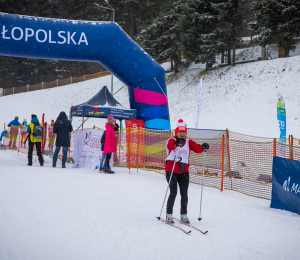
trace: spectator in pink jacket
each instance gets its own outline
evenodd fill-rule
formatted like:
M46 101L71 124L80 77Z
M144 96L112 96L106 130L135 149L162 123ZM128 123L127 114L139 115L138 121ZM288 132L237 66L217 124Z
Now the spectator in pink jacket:
M106 129L106 137L105 142L103 155L106 155L105 166L105 173L109 173L111 174L116 173L110 169L109 162L113 152L114 154L117 150L116 138L114 128L116 123L116 119L113 117L109 115L107 117L107 124L105 125Z

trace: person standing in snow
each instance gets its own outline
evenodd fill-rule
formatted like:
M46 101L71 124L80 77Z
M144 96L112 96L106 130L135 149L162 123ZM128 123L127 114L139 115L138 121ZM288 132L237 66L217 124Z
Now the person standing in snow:
M187 223L190 223L187 214L188 197L189 177L189 159L190 151L197 153L201 153L204 151L203 147L209 146L206 143L202 145L198 144L192 140L186 139L187 133L187 129L186 125L182 119L179 119L175 131L175 137L170 139L166 143L166 149L168 157L167 156L165 169L166 173L166 178L169 184L170 192L167 204L166 219L168 222L175 223L172 217L174 204L177 193L177 183L179 186L181 197L181 207L180 212L181 216L181 220ZM174 164L174 160L176 160L171 182L170 179ZM178 151L178 155L176 159L175 157Z
M12 149L17 149L16 145L16 141L19 133L19 128L20 124L18 120L19 120L19 117L17 116L6 126L10 127L10 136L9 147Z
M111 174L115 173L115 172L111 170L109 163L110 159L111 159L112 153L114 153L117 151L116 138L114 129L116 121L117 120L113 117L109 115L107 117L107 122L105 126L106 130L105 135L106 135L104 149L103 155L106 155L105 164L105 173L109 173Z
M32 119L27 128L27 133L24 139L24 145L26 142L28 138L29 142L28 159L28 166L32 166L32 156L34 145L36 146L37 156L38 154L40 166L43 166L44 162L41 150L41 145L43 133L43 130L41 125L36 115L32 114L31 117ZM39 135L35 137L35 133Z
M53 118L51 121L51 125L48 126L48 147L50 152L53 153L53 150L55 138L55 134L53 132L54 122Z
M99 170L99 172L104 172L105 170L105 166L104 161L105 163L105 157L107 156L104 156L104 150L106 135L106 131L104 131L101 138L101 149L102 153L101 158Z
M56 135L56 147L53 158L53 167L56 167L56 163L59 152L61 148L62 147L63 147L62 168L66 168L65 164L67 159L68 148L70 147L70 134L73 130L71 122L68 119L66 114L63 110L59 115L55 123L54 124L53 131Z
M25 134L26 136L28 124L26 119L23 119L23 123L21 125L21 140L24 140ZM22 148L22 144L21 142L21 146ZM24 143L24 147L25 149L25 145Z

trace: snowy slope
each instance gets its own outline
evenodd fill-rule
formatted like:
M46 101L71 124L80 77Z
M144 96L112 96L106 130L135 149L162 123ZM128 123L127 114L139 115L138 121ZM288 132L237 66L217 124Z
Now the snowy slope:
M232 191L221 192L217 189L204 187L202 213L203 220L198 222L201 185L190 184L188 214L192 222L199 228L209 231L207 235L203 235L193 230L190 236L157 220L161 207L166 188L165 176L156 173L143 171L134 171L129 175L126 168L116 168L116 175L101 174L96 171L70 168L51 168L49 162L42 168L36 163L31 167L26 166L27 159L25 155L10 151L0 151L0 260L100 260L117 260L190 259L202 259L207 260L223 259L240 260L297 259L300 253L300 216L290 212L269 208L270 201L246 196ZM179 198L174 207L174 215L179 217Z
M203 73L202 65L195 65L183 70L175 77L172 72L167 74L167 83L169 104L172 128L174 128L178 119L182 118L188 123L188 127L194 127L194 117L198 91L198 83L201 76L203 76L203 92L199 128L206 129L228 129L235 132L252 135L270 137L279 137L280 132L277 121L276 98L277 91L281 92L286 101L287 121L287 135L292 134L299 139L300 115L300 94L299 90L300 74L300 56L287 58L256 62L226 67ZM57 117L60 111L66 111L68 115L71 104L79 104L88 100L105 85L110 89L110 76L109 76L61 87L0 97L0 130L4 123L8 124L17 114L22 121L24 117L29 120L32 113L37 114L40 119L43 112L48 122ZM114 95L123 106L129 107L129 102L127 86ZM99 127L104 127L105 119L89 119L84 127L91 127L95 125ZM124 86L122 82L114 78L114 93ZM74 119L73 124L75 130L80 124L82 119ZM163 66L168 67L169 63Z

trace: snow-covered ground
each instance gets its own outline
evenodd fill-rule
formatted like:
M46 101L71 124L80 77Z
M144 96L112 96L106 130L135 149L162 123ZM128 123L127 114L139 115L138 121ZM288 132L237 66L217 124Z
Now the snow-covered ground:
M199 79L203 76L203 90L199 129L227 129L244 134L274 138L279 137L280 133L277 121L276 98L277 91L281 92L286 102L287 120L287 135L292 134L296 137L300 137L299 129L300 125L300 94L299 90L300 74L300 56L241 64L234 67L230 66L205 72L198 64L187 69L181 69L180 73L175 76L171 73L166 74L171 122L173 129L178 119L183 118L187 123L189 127L194 127L195 117L195 109L197 101ZM79 104L88 100L94 95L105 85L110 89L110 75L88 81L60 87L0 97L0 126L7 124L17 115L22 121L24 117L29 120L32 113L37 114L40 120L42 113L45 113L45 119L49 122L57 117L60 111L66 111L68 115L71 104ZM122 82L114 78L114 93L122 88L115 96L123 106L129 107L128 89ZM86 122L85 127L95 126L104 128L105 119L90 119ZM80 125L81 119L76 117L73 122L74 130ZM170 64L164 64L165 68Z
M205 236L194 231L188 235L157 221L166 188L165 178L157 173L140 170L129 175L126 168L116 168L116 175L101 174L96 171L71 168L69 164L67 169L51 168L51 160L46 157L45 167L39 167L37 163L32 167L27 167L26 155L0 150L0 260L23 260L128 259L231 259L297 259L300 254L300 220L299 215L269 208L270 201L246 196L236 192L226 190L222 193L217 189L204 187L204 193L202 213L203 220L198 223L199 205L201 186L190 183L189 196L189 217L196 226L210 232ZM276 91L281 92L285 99L287 111L287 133L299 138L300 112L300 55L295 57L250 63L203 72L203 66L194 65L187 69L182 69L178 75L167 73L168 95L172 128L179 118L183 118L190 127L194 127L194 115L197 98L199 78L203 77L203 92L199 128L206 129L226 129L245 134L270 137L279 137L279 131L276 115ZM69 112L71 104L79 104L88 100L105 85L110 88L110 76L61 87L7 96L0 98L0 129L16 116L30 120L31 113L38 114L39 120L44 112L47 122L57 117L60 111ZM123 106L129 107L128 91L125 86L115 96ZM84 127L104 127L105 119L89 119ZM124 83L114 78L114 93L122 88ZM179 217L179 197L174 208L174 215ZM82 119L74 119L73 124L75 130L80 124Z
M0 151L0 260L96 260L103 259L107 260L174 259L203 259L207 260L223 259L240 260L297 259L300 254L300 216L290 212L269 208L270 201L247 196L231 191L221 192L217 189L204 187L202 211L203 220L198 223L201 186L190 183L188 214L191 220L198 228L210 231L205 236L194 230L188 235L157 220L160 212L166 188L165 176L153 172L132 170L130 176L126 168L115 168L116 175L102 174L97 171L69 168L51 168L48 160L43 168L36 163L31 167L26 166L27 159L25 155L10 151ZM174 207L174 215L179 217L179 197ZM186 230L190 229L182 225Z

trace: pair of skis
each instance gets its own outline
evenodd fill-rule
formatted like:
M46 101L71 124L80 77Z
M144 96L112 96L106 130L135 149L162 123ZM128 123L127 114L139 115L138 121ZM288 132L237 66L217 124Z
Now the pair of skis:
M164 219L160 218L157 219L160 220L165 223L173 227L178 229L186 234L190 234L191 232L191 230L188 231L184 229L180 226L173 223L169 222ZM209 231L203 231L199 229L190 223L187 223L181 220L174 217L172 218L175 220L176 220L182 224L183 224L189 227L194 229L194 230L198 231L203 234L205 234Z

